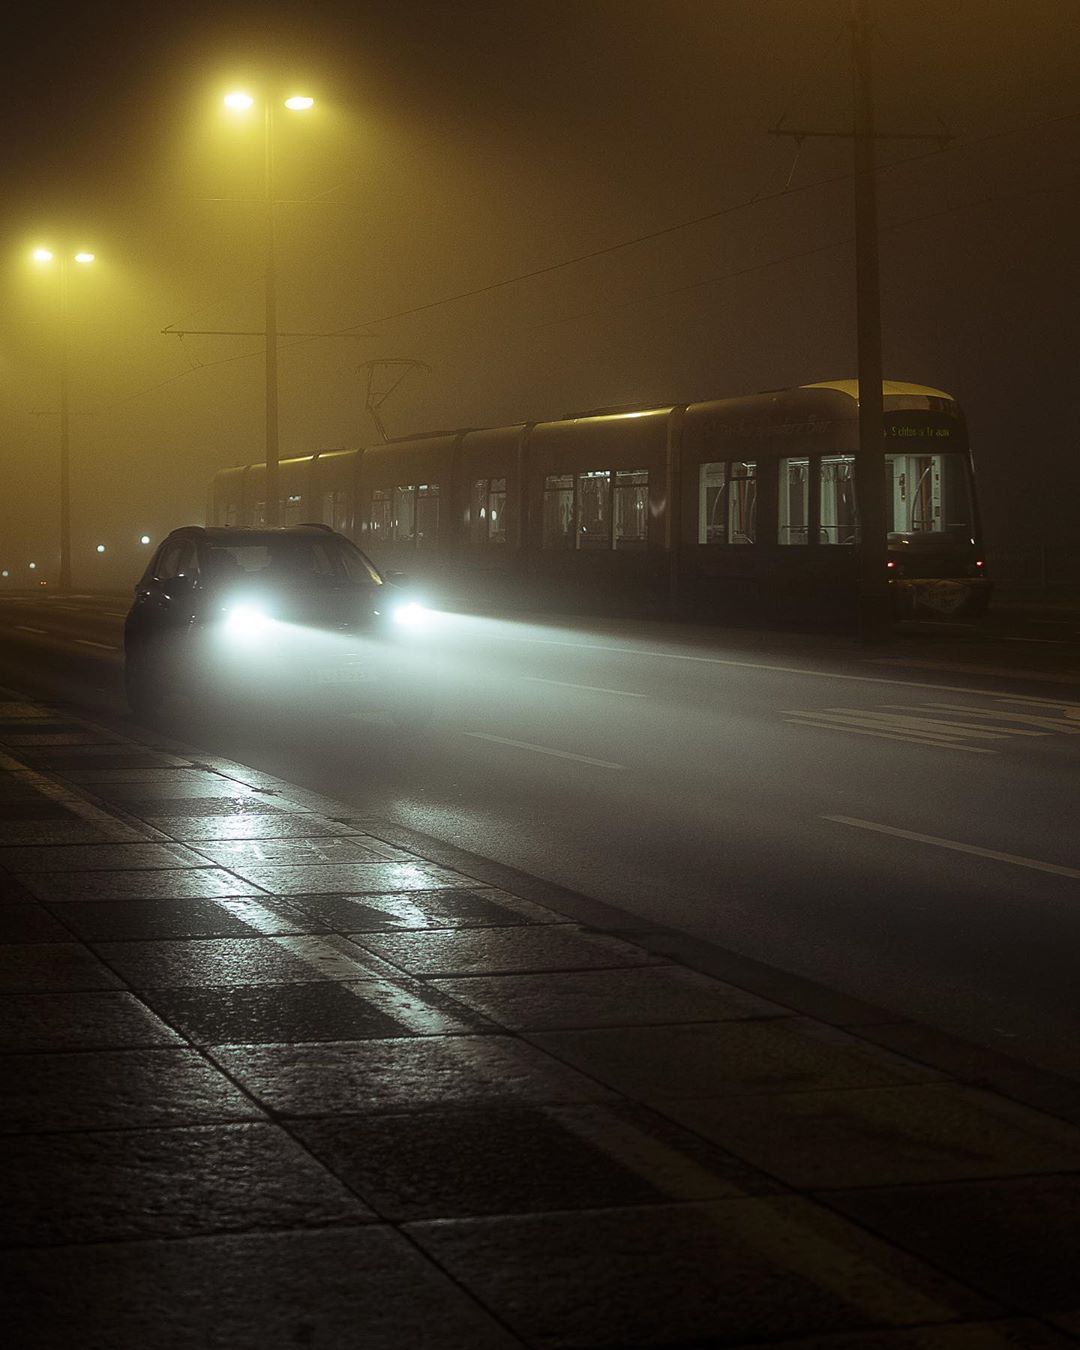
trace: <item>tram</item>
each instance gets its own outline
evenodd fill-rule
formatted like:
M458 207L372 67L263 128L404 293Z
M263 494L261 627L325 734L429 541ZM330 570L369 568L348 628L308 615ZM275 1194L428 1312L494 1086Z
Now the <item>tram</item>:
M416 435L358 449L327 450L280 462L281 523L321 522L355 540L384 571L401 572L425 586L439 605L467 609L552 609L607 613L674 613L703 618L846 622L857 613L859 524L854 475L858 438L858 385L841 379L724 400L588 411L557 420ZM974 474L963 413L950 394L921 385L886 380L883 385L889 581L897 618L942 618L981 613L991 594L978 521ZM265 522L265 466L256 463L223 470L212 479L208 524L257 526Z

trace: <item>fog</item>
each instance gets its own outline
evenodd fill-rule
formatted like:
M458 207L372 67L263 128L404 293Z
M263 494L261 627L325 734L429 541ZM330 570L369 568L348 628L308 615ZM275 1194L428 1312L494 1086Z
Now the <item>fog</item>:
M136 541L203 518L207 484L217 468L262 458L264 403L262 345L259 336L164 335L161 329L262 329L262 133L259 118L229 119L220 96L238 83L266 95L313 94L315 108L277 121L279 328L347 336L281 340L281 455L375 441L357 365L377 357L415 358L432 369L410 375L382 410L391 433L549 417L587 406L724 396L855 373L850 141L769 136L770 125L845 132L851 121L847 0L592 0L447 6L426 2L291 6L116 7L90 15L47 4L15 25L5 58L11 128L5 155L0 323L0 563L25 585L29 560L54 571L57 557L58 274L28 261L33 246L94 250L94 265L70 271L69 316L74 578L77 585L129 585L147 552ZM1071 401L1080 344L1075 301L1080 9L1047 0L959 0L951 5L875 0L879 132L951 132L951 142L887 140L879 144L885 372L947 389L966 406L980 473L991 558L1073 537L1071 501L1080 487Z

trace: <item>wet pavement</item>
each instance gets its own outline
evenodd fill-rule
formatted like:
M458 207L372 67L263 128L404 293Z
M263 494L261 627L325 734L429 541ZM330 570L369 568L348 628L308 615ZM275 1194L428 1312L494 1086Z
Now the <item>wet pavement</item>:
M1080 1340L1080 1086L609 908L516 895L408 851L348 806L146 733L137 742L64 711L0 695L0 1047L3 1063L5 1333L19 1347L365 1347L505 1347L786 1346L921 1350L1067 1346Z

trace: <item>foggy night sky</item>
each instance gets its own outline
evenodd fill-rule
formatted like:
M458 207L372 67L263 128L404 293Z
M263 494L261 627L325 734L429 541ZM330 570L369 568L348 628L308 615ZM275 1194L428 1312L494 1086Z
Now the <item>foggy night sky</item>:
M848 0L365 1L263 5L40 6L7 23L0 288L0 566L55 565L58 424L57 409L56 278L27 261L35 244L92 248L100 261L71 275L73 526L75 581L129 585L141 566L134 538L202 518L208 479L220 467L262 458L264 384L260 338L162 336L162 327L262 328L260 208L261 181L261 127L223 114L220 96L233 85L315 95L313 112L278 119L280 328L324 331L358 325L362 340L281 341L281 455L374 441L356 365L375 356L419 358L433 371L412 376L382 410L392 433L539 418L611 403L724 396L855 373L850 141L772 138L770 124L847 130L851 122ZM1039 538L1077 546L1079 326L1080 5L1056 0L875 0L878 130L952 130L954 144L882 143L880 197L885 373L950 389L966 407L980 471L991 554ZM728 207L727 215L547 275L398 320L372 321ZM91 552L99 539L111 547L104 565Z

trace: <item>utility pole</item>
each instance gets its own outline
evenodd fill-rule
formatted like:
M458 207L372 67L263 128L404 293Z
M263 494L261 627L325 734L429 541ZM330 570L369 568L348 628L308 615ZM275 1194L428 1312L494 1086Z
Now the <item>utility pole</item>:
M280 525L279 474L278 379L278 346L274 206L273 100L267 99L265 105L265 174L266 220L265 335L265 522L270 528Z
M950 138L947 134L897 133L879 134L875 128L872 70L872 22L869 0L851 0L851 28L854 95L854 115L852 132L784 128L778 124L770 129L770 134L794 137L799 142L808 137L852 137L854 149L854 200L855 212L857 371L859 398L859 447L855 459L855 483L859 517L858 621L862 640L872 642L881 639L891 624L891 605L887 574L886 491L883 401L883 369L876 184L876 141L937 139L943 146Z
M883 400L883 372L876 183L876 169L872 64L872 34L868 0L852 0L852 43L855 86L854 155L857 344L857 373L859 393L859 450L854 467L860 529L859 626L864 642L881 638L891 622L890 593L887 578L886 496Z
M66 257L60 257L60 404L59 411L60 433L60 488L59 591L70 592L72 584L70 524L71 519L70 476L69 387L69 371L70 343L69 336L68 261Z

